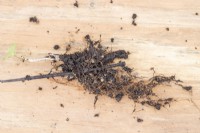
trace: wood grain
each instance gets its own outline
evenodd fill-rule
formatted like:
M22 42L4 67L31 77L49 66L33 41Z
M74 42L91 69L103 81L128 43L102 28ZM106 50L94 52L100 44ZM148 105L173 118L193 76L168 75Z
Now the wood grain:
M101 33L103 45L107 46L111 46L110 39L112 36L115 40L111 48L129 50L131 54L127 62L131 66L135 69L135 73L147 78L152 76L151 67L154 67L157 73L161 73L167 75L174 75L184 81L185 84L193 86L193 92L189 94L173 84L169 86L160 86L154 90L162 97L174 96L177 100L171 106L158 111L149 107L144 107L137 105L137 111L132 113L134 106L134 102L125 97L120 103L103 96L99 98L95 110L93 106L94 95L86 93L77 82L69 83L66 85L56 83L52 80L45 79L21 83L0 84L0 132L5 133L57 133L76 132L89 133L112 132L118 133L122 132L127 133L171 133L175 132L188 133L198 133L200 129L200 39L200 15L195 15L196 12L200 14L200 1L196 0L136 0L114 0L112 5L109 0L78 0L79 4L79 8L73 7L74 0L5 0L0 0L0 74L0 79L14 78L23 76L29 74L47 73L52 67L49 62L29 63L20 61L17 57L23 56L29 58L43 57L48 53L64 53L66 43L71 43L73 48L77 50L85 46L83 38L86 34L90 34L94 39L98 39ZM2 59L5 55L10 45L16 44L16 57L5 60ZM36 16L41 20L39 24L29 23L29 17ZM136 20L137 26L131 25L133 12L139 16ZM59 44L62 48L58 51L52 50L55 44ZM145 120L141 123L137 123L136 118L139 117ZM94 117L94 113L99 113L100 117ZM75 26L80 30L77 35ZM42 92L38 90L39 86L43 88ZM64 104L64 108L60 108L60 103ZM51 89L57 85L58 89ZM168 26L170 31L165 31ZM142 109L143 107L144 111L138 111ZM119 29L123 26L123 30ZM69 117L69 121L65 120Z

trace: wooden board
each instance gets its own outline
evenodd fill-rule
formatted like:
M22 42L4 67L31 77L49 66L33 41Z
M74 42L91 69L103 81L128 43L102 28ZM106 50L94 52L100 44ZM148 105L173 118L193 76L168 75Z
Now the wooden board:
M200 42L200 15L195 15L196 12L200 14L200 0L171 0L167 1L161 0L114 0L112 5L109 0L78 0L79 4L79 8L73 7L74 0L0 0L0 74L0 79L14 78L23 76L27 74L35 75L41 73L47 73L52 67L49 62L30 63L26 62L21 62L18 57L36 58L45 56L48 52L55 53L65 53L65 45L71 43L76 50L85 46L83 38L86 34L92 35L94 39L98 39L101 33L103 45L107 46L111 46L110 40L111 36L115 39L112 48L129 50L131 54L127 62L131 66L135 69L135 73L147 78L153 75L149 68L154 67L157 73L161 73L167 75L174 75L184 81L185 84L193 86L193 92L189 93L172 84L169 86L160 86L154 90L162 97L172 96L178 100L167 107L159 111L149 107L137 105L137 111L132 113L135 105L133 101L125 98L119 103L109 98L103 96L99 98L96 108L93 107L94 95L89 94L84 92L83 88L76 82L65 85L56 83L52 80L45 79L21 83L0 84L0 132L5 133L64 133L68 132L95 133L107 132L124 133L170 133L174 132L189 133L198 133L200 129ZM16 57L5 60L1 59L5 56L8 49L12 44L16 44ZM36 16L41 20L39 24L30 23L28 18L32 16ZM136 20L137 26L132 25L132 15L134 12L139 16ZM62 48L57 51L53 50L54 44L59 44ZM136 121L137 116L145 120L141 124ZM100 117L94 117L94 113L99 113ZM76 27L81 30L76 35ZM43 87L42 91L38 91L38 87ZM58 89L51 89L57 85ZM61 102L65 108L60 107ZM165 31L168 26L170 31ZM140 111L143 107L145 111ZM119 29L123 26L123 30ZM69 121L65 120L69 117Z

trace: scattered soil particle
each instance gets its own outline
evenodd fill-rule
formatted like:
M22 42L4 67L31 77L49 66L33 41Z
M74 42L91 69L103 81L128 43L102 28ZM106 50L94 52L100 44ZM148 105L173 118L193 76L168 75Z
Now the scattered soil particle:
M167 26L166 31L169 31L169 28Z
M55 89L59 86L55 86L55 87L52 88Z
M49 30L47 30L48 35L49 34Z
M143 119L139 118L137 118L137 122L143 122Z
M195 14L197 17L199 15L197 11Z
M75 1L74 6L78 8L79 6L78 1Z
M185 40L185 42L188 42L188 40Z
M134 20L137 18L137 14L134 13L132 16L132 20L133 18Z
M55 46L54 44L54 50L56 50L60 49L60 46L56 44Z
M132 24L132 25L137 26L137 24L133 19Z
M197 50L197 47L195 47L195 50Z
M95 117L99 117L99 113L97 113L93 116Z
M113 2L113 0L110 0L111 5Z
M111 38L111 42L113 43L114 42L114 38Z
M120 27L120 30L123 30L123 27Z
M64 108L64 106L61 102L60 107Z
M38 24L39 23L39 19L35 16L34 17L30 17L29 20L29 22L37 23Z
M42 87L38 87L38 90L42 91L43 88Z
M137 23L135 22L137 17L137 14L134 13L132 16L133 21L132 19L132 25L137 26Z
M69 118L66 118L66 121L69 121Z

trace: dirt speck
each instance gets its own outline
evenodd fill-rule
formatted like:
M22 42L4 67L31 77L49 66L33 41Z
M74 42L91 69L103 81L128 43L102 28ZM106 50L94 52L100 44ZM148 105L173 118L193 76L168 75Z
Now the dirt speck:
M39 19L35 16L34 17L30 17L29 20L29 22L37 23L38 24L39 23Z
M94 114L94 117L99 117L99 113L95 113L97 114Z
M42 91L43 88L42 87L38 87L38 90Z
M53 87L53 89L57 89L58 86L54 86L56 87Z
M137 118L137 122L143 122L143 119L139 118Z
M137 16L138 15L134 13L132 16L133 21L132 19L132 25L137 26L136 20Z
M79 6L78 1L75 1L74 6L78 8Z
M64 108L64 106L61 102L60 107Z
M169 28L167 26L166 31L169 31Z
M60 46L56 44L55 46L54 44L54 50L56 50L60 49Z
M114 42L114 38L112 38L110 39L112 43Z
M69 121L69 118L66 118L66 121Z
M134 13L132 16L132 20L133 18L134 20L137 18L137 14Z

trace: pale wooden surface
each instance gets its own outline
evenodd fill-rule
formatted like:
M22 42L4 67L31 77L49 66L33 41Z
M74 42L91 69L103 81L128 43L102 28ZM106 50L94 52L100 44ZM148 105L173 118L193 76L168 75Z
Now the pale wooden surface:
M71 132L92 133L113 132L118 133L122 132L127 133L173 133L177 132L186 133L196 133L200 132L200 38L200 16L196 16L195 13L200 11L200 0L115 0L113 4L109 4L109 0L78 0L80 8L73 7L74 0L0 0L0 74L0 79L20 77L29 74L47 73L51 67L50 62L30 63L22 63L18 58L13 58L3 61L2 58L6 53L9 46L13 44L17 45L16 56L22 56L35 58L45 56L47 52L63 53L65 49L64 47L66 42L72 42L73 47L77 49L84 47L83 36L89 34L98 40L100 33L102 36L103 45L110 46L110 38L114 37L116 42L112 45L113 49L121 49L129 50L131 54L127 62L130 66L134 67L136 72L141 76L149 77L153 74L149 69L153 66L158 73L162 73L169 76L174 74L181 79L187 84L193 86L193 92L190 94L173 85L169 86L161 86L154 90L161 96L174 96L177 100L170 107L159 111L149 107L142 107L137 104L137 110L144 108L144 111L132 113L134 107L134 103L126 98L119 103L107 97L100 97L95 110L93 106L94 95L84 93L83 89L75 82L67 85L58 84L51 80L47 79L21 83L0 84L0 133L62 133ZM34 24L29 22L29 17L35 15L39 18L40 24ZM133 13L137 13L138 17L136 20L138 26L134 27L131 23ZM53 44L60 44L62 48L58 51L53 51ZM139 117L145 120L143 123L137 123L135 117ZM75 27L80 28L80 32L77 35ZM100 117L93 117L95 113L100 113ZM43 91L38 91L39 86L43 87ZM64 108L60 108L60 103L64 103ZM165 30L166 26L170 28L170 32ZM55 86L59 86L56 90L51 89ZM67 123L66 118L70 119ZM123 26L123 30L119 29ZM45 31L49 30L49 34Z

